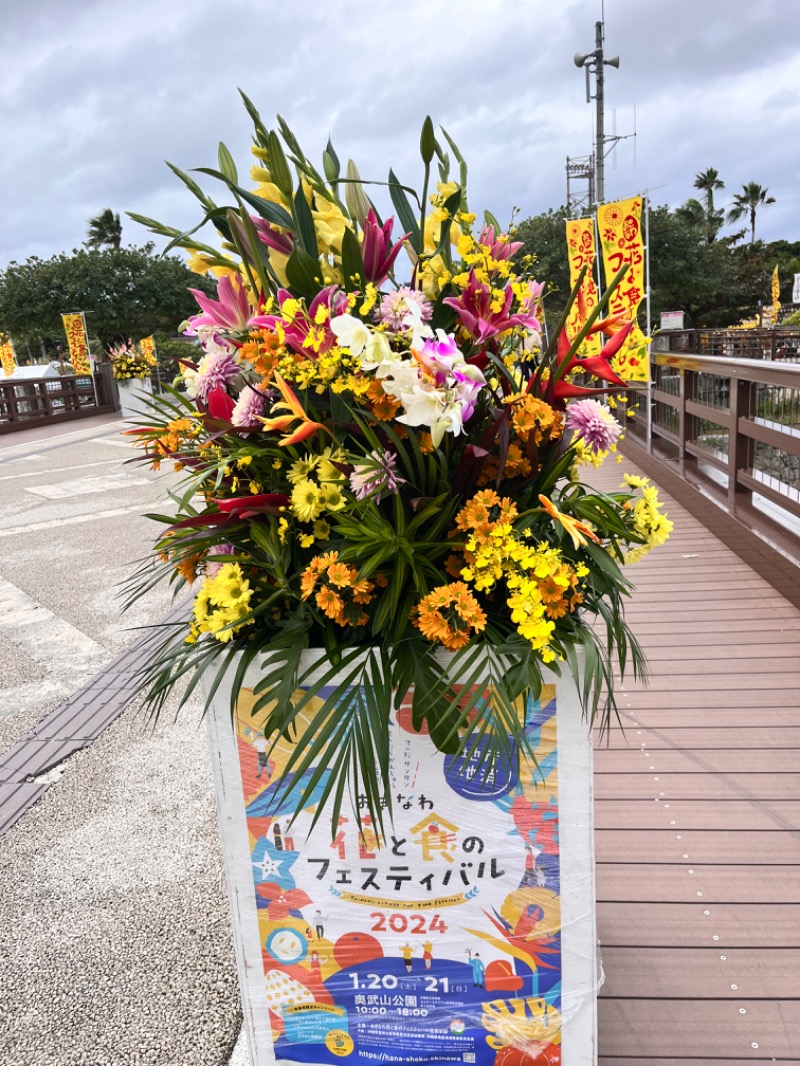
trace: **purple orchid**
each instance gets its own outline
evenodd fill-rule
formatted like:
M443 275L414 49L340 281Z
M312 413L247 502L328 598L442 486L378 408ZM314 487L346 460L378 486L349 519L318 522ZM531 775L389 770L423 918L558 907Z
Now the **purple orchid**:
M203 313L189 318L190 327L194 330L199 326L209 326L237 333L246 332L252 312L246 290L237 276L222 275L217 282L217 290L218 300L214 300L205 293L194 289L188 289L195 298Z
M392 247L391 235L395 220L391 217L381 227L373 209L371 207L365 219L362 241L362 251L365 281L374 283L379 287L387 278L409 234L407 233Z
M330 319L347 312L348 303L347 293L334 285L323 288L312 301L307 311L299 306L291 322L287 322L282 315L259 315L252 318L250 323L254 328L282 329L286 344L298 354L313 358L327 351L337 343L336 337L329 327ZM318 309L323 306L329 308L329 316L326 322L317 325L316 318ZM278 293L278 303L282 309L287 300L296 300L287 290L281 289ZM313 345L308 341L312 330L314 334Z
M478 239L479 244L489 249L491 258L497 261L509 260L522 247L524 242L509 242L507 234L501 234L496 239L494 226L484 226Z
M470 270L469 285L459 297L444 298L443 303L454 308L458 314L462 325L478 343L484 343L493 337L515 326L524 326L538 333L540 324L537 318L528 312L509 313L514 298L514 294L510 285L506 286L503 306L497 311L492 308L495 299L489 286L478 282L474 270Z

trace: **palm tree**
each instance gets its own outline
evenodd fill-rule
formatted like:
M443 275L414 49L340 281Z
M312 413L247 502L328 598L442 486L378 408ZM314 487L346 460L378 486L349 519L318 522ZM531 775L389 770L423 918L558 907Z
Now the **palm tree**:
M758 208L776 202L774 197L768 196L768 190L755 182L748 182L743 185L741 193L734 196L733 204L728 213L728 222L735 222L748 215L751 228L751 244L755 239L755 232L756 216Z
M697 174L694 181L694 187L704 192L706 201L705 211L706 223L706 238L708 245L713 242L717 232L724 221L724 211L715 209L713 197L714 191L724 188L724 183L719 177L718 171L714 167L709 167L704 171Z
M122 230L119 214L115 214L110 208L106 208L96 216L88 220L88 238L85 243L86 247L92 249L99 249L106 246L116 251L120 250Z

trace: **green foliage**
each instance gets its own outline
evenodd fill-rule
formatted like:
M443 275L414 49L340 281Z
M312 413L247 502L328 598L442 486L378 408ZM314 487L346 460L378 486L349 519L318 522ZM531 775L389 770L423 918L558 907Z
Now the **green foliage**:
M153 333L172 333L179 323L198 309L187 288L191 286L212 293L216 290L213 280L191 272L178 257L159 258L151 243L142 248L128 247L117 250L76 250L44 260L34 256L22 263L12 262L0 275L0 323L21 344L40 341L53 350L65 344L61 314L82 309L85 313L90 336L99 338L103 348L132 336L135 340Z
M119 214L115 214L110 208L106 208L99 214L88 220L88 227L86 247L93 250L99 250L105 247L118 251L121 246L122 228Z
M514 239L523 242L523 247L515 258L519 262L526 254L534 257L532 272L538 278L547 280L549 296L545 302L549 320L555 320L566 305L570 290L565 225L568 215L566 207L561 206L519 222Z

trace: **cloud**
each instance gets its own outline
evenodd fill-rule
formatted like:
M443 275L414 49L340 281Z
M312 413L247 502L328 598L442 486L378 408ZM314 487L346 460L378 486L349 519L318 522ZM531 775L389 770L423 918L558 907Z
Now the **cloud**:
M59 0L32 0L3 12L4 80L0 93L4 114L5 211L0 221L0 263L69 249L84 240L87 217L106 207L146 214L183 229L198 220L198 206L162 162L167 158L185 169L215 163L218 140L227 143L245 174L249 164L249 122L235 90L241 84L268 119L277 111L289 120L310 155L318 159L330 133L342 158L355 157L363 176L384 180L390 164L409 182L419 183L418 138L421 121L428 112L450 131L469 161L471 207L489 207L503 220L518 205L524 217L565 201L565 159L590 153L593 107L585 104L583 74L571 63L574 52L593 50L597 0L460 0L407 0L401 5L373 0L296 0L291 4L268 0L139 0L135 3L100 0L67 5ZM795 134L800 116L800 7L772 0L730 0L722 9L716 0L606 0L606 54L622 57L619 71L607 67L607 130L616 108L619 133L632 132L634 102L637 112L636 167L632 142L622 142L607 168L607 194L625 195L650 187L654 200L676 205L692 194L693 175L710 165L719 170L731 196L744 181L760 181L778 200L758 221L762 237L800 239L800 196L795 189ZM145 230L127 221L124 238L140 242L149 238Z

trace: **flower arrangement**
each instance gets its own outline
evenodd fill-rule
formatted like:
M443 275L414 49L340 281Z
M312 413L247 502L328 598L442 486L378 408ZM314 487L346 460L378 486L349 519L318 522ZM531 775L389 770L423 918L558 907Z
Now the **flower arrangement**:
M315 765L329 770L324 792L338 810L345 788L365 795L373 824L380 826L392 800L387 790L389 718L413 685L413 728L427 730L439 750L454 755L479 750L486 770L528 748L517 708L541 690L543 668L575 673L587 713L608 725L614 712L614 669L645 670L640 650L624 619L623 601L631 587L621 568L664 541L672 528L647 480L630 478L613 494L601 494L580 481L580 467L614 453L622 428L604 399L627 388L613 361L633 323L601 315L618 279L571 338L565 325L583 277L547 341L543 335L543 290L514 240L488 212L479 227L467 203L466 164L444 130L445 149L426 118L420 144L424 178L420 196L391 172L385 184L396 215L383 221L351 162L344 173L330 141L319 172L283 121L270 131L245 97L255 127L253 189L243 187L229 151L220 145L219 169L203 169L224 185L236 206L219 207L183 172L175 171L200 199L222 247L134 215L190 252L193 268L218 274L217 300L194 290L200 310L184 327L199 345L197 362L182 362L183 387L152 400L149 426L128 430L153 466L169 459L188 479L173 514L154 516L164 525L155 552L133 581L132 599L159 579L194 587L192 618L177 625L148 665L143 682L156 712L177 680L211 670L214 691L227 670L234 670L233 699L250 664L261 664L255 712L268 711L266 735L296 743L285 784L288 791ZM300 663L307 648L323 648L328 661L313 681ZM580 345L591 332L605 339L601 354L580 359ZM321 710L309 712L309 697L322 693ZM459 168L459 181L450 179L451 153ZM434 162L439 178L429 196Z
M121 343L108 349L108 356L112 366L112 377L118 381L128 381L134 379L143 379L149 377L156 360L146 355L134 345L130 338L126 343Z

